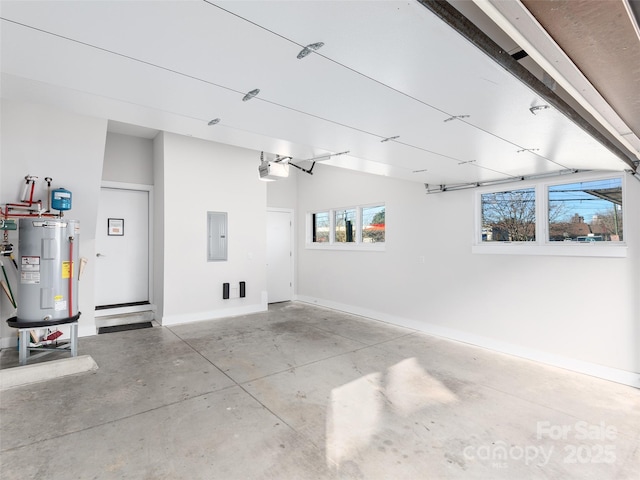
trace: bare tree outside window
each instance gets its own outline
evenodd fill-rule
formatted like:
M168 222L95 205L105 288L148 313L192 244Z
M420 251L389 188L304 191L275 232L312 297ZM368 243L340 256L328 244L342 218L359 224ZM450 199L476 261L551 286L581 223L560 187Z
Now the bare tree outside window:
M320 212L312 214L312 242L317 243L329 243L329 237L330 221L329 212Z
M609 178L558 184L526 188L481 194L481 210L482 242L536 242L540 244L550 242L574 242L578 244L601 244L624 241L623 190L623 179L617 176ZM542 196L542 187L546 192L546 198ZM536 218L536 212L540 213L542 218ZM542 205L536 206L536 200L540 201ZM536 230L538 236L547 238L536 239Z
M536 240L536 194L534 188L482 194L482 242L523 242Z
M607 241L619 241L623 240L623 223L622 206L620 205L613 204L610 209L596 212L592 218L591 227L594 236L599 235L603 237L602 240Z

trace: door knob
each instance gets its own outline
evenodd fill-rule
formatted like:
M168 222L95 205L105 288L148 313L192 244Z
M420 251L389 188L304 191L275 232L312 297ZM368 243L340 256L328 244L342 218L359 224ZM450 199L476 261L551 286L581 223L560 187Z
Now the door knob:
M99 253L98 254L97 252L96 257L106 257L106 255Z

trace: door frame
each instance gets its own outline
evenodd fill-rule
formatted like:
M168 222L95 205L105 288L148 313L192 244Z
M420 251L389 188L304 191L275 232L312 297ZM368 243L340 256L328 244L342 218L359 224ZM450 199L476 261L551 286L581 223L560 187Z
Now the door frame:
M95 310L95 318L106 316L155 310L153 283L153 261L154 257L153 240L154 233L153 226L153 209L154 201L152 185L136 184L120 182L106 181L102 181L99 189L106 188L117 190L123 190L146 191L148 194L148 229L149 233L148 238L148 279L149 305L145 305L122 307L111 308ZM94 303L94 310L96 305Z
M291 225L290 234L291 256L290 276L291 280L291 300L296 300L296 286L295 267L297 255L295 237L295 229L296 225L295 218L295 209L286 208L268 207L266 212L286 213L290 213ZM268 296L268 286L267 284L267 298ZM268 222L268 215L267 220Z

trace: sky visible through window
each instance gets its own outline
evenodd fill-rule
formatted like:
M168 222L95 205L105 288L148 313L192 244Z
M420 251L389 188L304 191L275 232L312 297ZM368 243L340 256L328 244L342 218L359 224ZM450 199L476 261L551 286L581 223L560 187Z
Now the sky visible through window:
M621 201L622 183L620 178L614 178L587 182L582 182L558 185L549 187L549 204L558 206L559 211L556 220L568 222L576 215L584 218L584 222L590 223L595 215L611 212L617 200Z
M376 216L380 216L385 210L385 206L383 205L381 206L371 207L367 207L363 208L363 223L368 224L372 223L374 219L379 220Z

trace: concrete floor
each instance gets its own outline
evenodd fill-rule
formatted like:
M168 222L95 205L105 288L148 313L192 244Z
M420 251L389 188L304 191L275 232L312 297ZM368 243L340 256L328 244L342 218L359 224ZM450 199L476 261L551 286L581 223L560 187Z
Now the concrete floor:
M640 470L640 390L381 323L303 304L285 303L270 306L268 313L163 328L159 327L80 338L79 353L92 355L100 368L96 371L3 391L0 405L1 479L334 479L638 479ZM17 352L13 349L2 352L2 368L17 364Z

